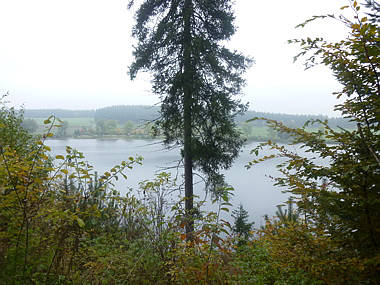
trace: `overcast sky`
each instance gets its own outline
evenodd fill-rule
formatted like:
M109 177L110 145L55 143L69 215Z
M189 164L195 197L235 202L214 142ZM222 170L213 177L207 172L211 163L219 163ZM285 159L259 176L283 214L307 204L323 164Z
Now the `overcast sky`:
M132 82L127 75L128 67L132 60L132 46L134 41L130 38L133 21L133 13L127 10L127 0L0 0L0 93L9 91L10 95L8 99L15 107L23 104L26 109L46 108L91 109L120 104L133 105L139 104L150 105L158 102L158 98L150 92L150 78L148 74L141 74ZM236 49L254 58L256 62L245 76L247 83L243 93L242 100L250 103L250 110L299 114L315 114L338 115L332 111L336 101L332 93L340 88L327 68L320 67L304 72L302 62L293 63L293 58L298 49L287 44L287 40L307 35L339 39L344 38L344 29L338 23L320 22L302 30L293 28L312 15L337 12L341 6L348 4L347 0L275 0L267 1L245 0L236 0L235 8L238 31L234 37L226 46Z

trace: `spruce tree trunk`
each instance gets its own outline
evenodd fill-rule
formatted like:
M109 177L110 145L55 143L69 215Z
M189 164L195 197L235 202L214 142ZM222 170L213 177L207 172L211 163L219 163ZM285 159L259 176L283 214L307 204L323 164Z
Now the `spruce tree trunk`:
M192 5L192 0L185 0L184 7L184 23L183 46L183 70L184 74L183 78L184 106L184 164L185 188L185 197L186 227L186 239L190 242L193 238L194 225L193 214L193 175L192 150L191 146L192 130L191 118L192 106L192 97L193 87L192 79L193 68L191 58L191 27Z

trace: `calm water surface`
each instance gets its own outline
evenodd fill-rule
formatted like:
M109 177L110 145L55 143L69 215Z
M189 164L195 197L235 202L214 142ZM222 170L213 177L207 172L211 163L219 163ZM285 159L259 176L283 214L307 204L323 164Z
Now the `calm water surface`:
M65 153L65 147L68 145L84 153L87 161L100 173L110 170L114 166L131 156L142 155L144 159L142 166L137 166L130 171L127 181L118 182L117 188L121 193L125 193L129 187L136 189L139 181L151 180L155 174L164 168L175 166L180 157L179 150L166 150L158 141L131 140L77 139L68 139L66 140L50 140L46 143L52 148L53 155ZM256 222L256 226L260 226L263 222L262 216L266 214L274 215L276 208L275 206L282 203L287 200L287 194L283 194L280 188L274 186L269 176L278 176L279 172L276 169L277 160L266 161L248 170L244 166L255 157L250 154L250 150L254 148L259 143L249 143L243 150L231 169L225 172L227 182L235 188L235 195L233 198L232 203L235 207L242 203L245 209L249 212L251 220ZM196 190L201 197L204 196L200 184Z

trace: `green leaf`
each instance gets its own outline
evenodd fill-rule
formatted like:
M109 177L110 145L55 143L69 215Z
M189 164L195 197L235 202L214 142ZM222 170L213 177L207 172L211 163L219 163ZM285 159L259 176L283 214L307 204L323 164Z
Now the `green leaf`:
M80 218L76 216L76 220L78 224L82 229L85 225L84 221Z

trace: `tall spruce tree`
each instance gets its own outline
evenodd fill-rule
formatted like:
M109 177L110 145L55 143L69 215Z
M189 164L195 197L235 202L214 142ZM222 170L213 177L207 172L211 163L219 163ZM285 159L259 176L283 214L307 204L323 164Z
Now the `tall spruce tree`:
M219 170L229 168L236 157L244 142L234 122L234 117L246 111L247 106L232 97L239 94L245 82L241 77L252 61L236 51L230 51L223 44L235 33L234 16L230 0L143 0L136 13L136 23L133 29L133 36L139 41L134 51L135 60L129 70L132 80L140 70L153 72L153 92L161 97L160 119L156 122L165 137L164 142L167 146L178 145L182 146L182 154L184 162L185 190L185 207L187 215L186 231L190 239L194 227L192 219L193 201L193 169L199 170L207 177L208 185L214 186L224 182ZM135 2L130 0L130 6Z

